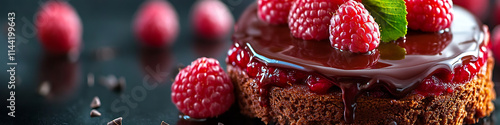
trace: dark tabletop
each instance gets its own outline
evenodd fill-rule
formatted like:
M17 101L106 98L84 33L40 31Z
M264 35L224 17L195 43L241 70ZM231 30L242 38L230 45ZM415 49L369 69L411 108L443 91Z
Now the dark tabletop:
M208 42L195 36L190 27L189 14L195 0L169 0L176 10L179 17L180 27L180 32L174 45L167 49L154 51L141 47L138 41L134 36L131 28L135 13L144 0L69 0L70 4L78 11L83 27L83 45L77 61L71 61L55 58L45 53L36 37L33 20L35 14L39 7L45 0L0 0L0 18L0 28L7 29L7 13L12 11L16 13L16 60L17 64L16 69L15 108L15 119L6 114L11 111L5 107L9 105L10 101L1 101L0 106L0 124L104 124L118 117L123 117L123 124L158 124L162 121L172 124L216 124L220 122L226 124L264 124L258 120L245 117L238 113L238 109L234 106L227 112L217 118L208 119L203 122L197 122L179 119L179 113L170 98L170 87L179 67L185 66L199 57L203 56L217 58L225 69L225 60L226 53L231 43L229 36L218 42ZM8 86L9 77L7 53L6 30L1 30L0 35L0 56L0 99L4 100L10 98ZM100 84L100 79L110 75L126 78L126 88L120 92L111 91L104 85ZM222 0L228 7L236 20L243 11L254 0ZM102 113L101 117L90 118L90 103L94 96L98 96L103 104L97 110ZM44 81L49 81L50 92L43 97L38 88L45 86ZM493 117L484 119L486 121L498 119L500 111L495 110ZM96 83L92 86L88 84L88 75L93 75ZM495 75L500 73L499 67L495 69ZM499 77L494 77L494 81L499 81ZM498 101L494 105L498 107Z

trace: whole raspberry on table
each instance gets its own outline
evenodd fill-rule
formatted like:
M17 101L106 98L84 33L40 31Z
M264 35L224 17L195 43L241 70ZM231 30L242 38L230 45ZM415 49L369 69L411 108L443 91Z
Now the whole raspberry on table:
M452 0L405 0L408 14L407 13L408 28L415 30L419 30L427 32L434 32L442 30L450 27L453 19L453 4Z
M333 14L338 7L340 5L346 1L350 0L297 0L292 6L289 13L288 18L288 25L290 29L292 36L302 39L307 40L320 40L327 39L329 34L328 31L328 27L331 18Z
M370 14L366 9L363 4L355 1L348 1L340 6L336 12L336 14L331 18L330 31L330 40L332 47L343 50L347 50L352 52L361 53L365 53L374 49L379 46L380 40L380 36L379 25L375 22L373 18Z
M35 23L37 30L37 34L39 39L43 46L46 51L56 54L67 54L73 52L78 51L81 41L82 28L79 16L78 15L73 8L73 7L66 2L62 1L49 1L43 5L37 13L37 17Z
M274 25L281 24L286 24L287 22L288 14L290 13L290 9L292 5L295 0L258 0L257 5L258 3L258 14L260 19L270 24L276 24Z
M198 35L204 38L213 39L221 38L225 36L230 32L234 22L233 17L228 9L225 4L218 0L199 0L195 5L191 14L191 21L193 28Z
M177 36L178 32L178 18L176 13L173 7L167 1L161 0L150 0L142 5L140 9L136 15L134 25L135 34L144 45L152 47L161 47L172 44Z
M181 112L193 118L206 118L218 116L228 110L234 100L233 86L228 76L220 66L218 60L203 57L194 61L188 66L181 70L176 77L171 89L172 89L171 97L173 102Z

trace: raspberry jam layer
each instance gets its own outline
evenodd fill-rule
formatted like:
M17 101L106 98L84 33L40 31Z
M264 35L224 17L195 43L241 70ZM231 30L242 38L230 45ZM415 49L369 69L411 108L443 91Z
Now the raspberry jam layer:
M320 41L308 41L297 39L290 35L290 29L285 25L270 25L258 19L256 5L252 5L243 13L235 27L235 32L233 36L234 45L228 52L227 63L246 72L250 78L254 78L257 82L261 96L261 102L262 106L268 106L268 97L270 88L275 86L280 87L286 87L295 84L303 84L308 85L311 91L320 94L326 94L334 88L341 88L344 104L344 119L348 122L354 121L354 114L356 98L361 94L371 92L370 96L381 97L385 94L376 94L382 92L387 92L392 98L400 98L412 93L427 96L437 95L453 92L456 87L468 82L473 79L484 65L488 57L487 41L488 31L470 13L459 7L454 8L454 21L451 28L437 33L433 33L414 31L409 31L405 37L388 43L381 43L379 47L373 51L365 54L359 54L333 49L328 40Z

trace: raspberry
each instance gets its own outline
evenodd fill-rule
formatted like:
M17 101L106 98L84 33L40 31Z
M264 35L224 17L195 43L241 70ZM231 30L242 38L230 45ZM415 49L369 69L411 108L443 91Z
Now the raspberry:
M160 47L172 44L177 36L178 32L178 18L174 9L167 1L161 0L150 0L142 5L135 18L134 26L136 35L142 42L145 45L153 47Z
M295 0L258 0L258 14L260 18L261 19L266 22L272 24L276 25L279 24L286 24L289 12L292 5Z
M488 0L453 0L453 4L461 6L470 11L477 17L483 20L486 18L486 13L489 7L490 1Z
M176 77L171 89L172 89L171 97L173 102L181 112L193 118L205 118L218 116L228 110L234 101L233 86L228 76L220 66L218 61L212 58L207 58L203 57L196 60L180 71Z
M73 8L73 7L66 2L60 1L49 1L43 5L37 14L37 18L35 22L39 39L46 51L57 54L65 54L73 52L78 51L80 45L81 39L81 23L78 15Z
M229 33L234 22L233 17L229 11L225 4L218 0L199 0L195 5L191 14L191 22L195 32L201 37L211 39L215 39L220 38L225 36Z
M450 27L453 19L453 4L452 0L405 0L408 14L407 15L408 27L415 30L419 30L429 32L434 32L442 30Z
M336 12L335 16L331 17L330 34L330 40L332 47L343 50L346 50L354 52L365 53L369 51L374 50L379 45L380 41L380 34L379 27L372 17L362 4L355 1L348 1L340 6Z
M291 33L294 37L299 38L306 40L320 40L327 39L329 34L328 29L329 22L334 12L338 7L338 6L348 0L297 0L292 6L289 13L288 18L288 25L290 29Z

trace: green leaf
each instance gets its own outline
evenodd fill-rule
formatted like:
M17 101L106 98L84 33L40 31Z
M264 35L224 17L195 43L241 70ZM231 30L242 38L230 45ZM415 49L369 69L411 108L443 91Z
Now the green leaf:
M407 23L406 16L407 12L404 0L362 0L362 2L367 10L368 10L380 27L381 39L383 42L387 42L395 40L406 35L407 31L407 27L408 21Z
M378 48L378 49L380 53L380 57L381 59L390 60L401 60L405 58L405 56L407 53L405 48L401 47L396 44L392 42L387 42L389 43L381 43Z

